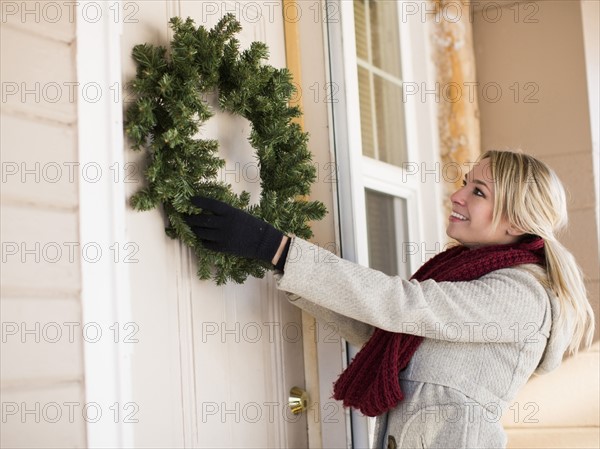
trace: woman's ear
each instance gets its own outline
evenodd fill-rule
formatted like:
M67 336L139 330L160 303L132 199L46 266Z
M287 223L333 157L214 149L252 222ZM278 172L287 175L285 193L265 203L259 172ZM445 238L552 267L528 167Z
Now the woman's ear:
M507 232L508 235L515 236L521 236L527 233L519 230L514 227L515 226L510 225L509 226L506 232Z

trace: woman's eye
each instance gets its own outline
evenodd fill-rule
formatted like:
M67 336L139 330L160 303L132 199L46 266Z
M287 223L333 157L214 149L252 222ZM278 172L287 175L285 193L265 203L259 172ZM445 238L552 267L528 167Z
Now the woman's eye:
M481 190L477 188L475 188L473 192L476 195L485 198L485 196ZM462 184L463 187L466 186L467 183L465 179L464 181L463 179Z

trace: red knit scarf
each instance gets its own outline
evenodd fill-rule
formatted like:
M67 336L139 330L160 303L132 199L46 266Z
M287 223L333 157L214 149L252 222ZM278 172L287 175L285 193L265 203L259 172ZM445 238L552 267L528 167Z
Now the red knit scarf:
M404 398L399 383L399 372L407 366L411 358L423 340L421 336L389 332L376 328L374 333L334 384L334 398L343 401L344 406L358 408L365 416L377 416L395 407ZM420 281L432 279L438 282L447 281L468 281L476 279L492 271L527 263L535 263L545 266L544 243L542 238L528 234L520 243L488 246L470 249L462 245L449 248L427 261L411 278Z

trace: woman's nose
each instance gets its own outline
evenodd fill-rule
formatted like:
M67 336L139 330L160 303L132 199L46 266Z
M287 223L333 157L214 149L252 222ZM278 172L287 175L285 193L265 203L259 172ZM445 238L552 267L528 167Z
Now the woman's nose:
M451 202L455 203L464 204L464 187L460 188L456 191L450 196Z

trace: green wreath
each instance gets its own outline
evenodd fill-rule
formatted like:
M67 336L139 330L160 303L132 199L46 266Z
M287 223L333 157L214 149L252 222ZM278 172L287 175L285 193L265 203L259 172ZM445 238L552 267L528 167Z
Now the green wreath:
M146 150L148 167L144 170L146 185L130 199L133 209L144 211L163 205L170 225L164 230L172 238L178 238L193 249L198 261L198 278L214 279L218 285L230 280L242 284L249 275L260 278L271 266L262 262L214 252L203 247L184 220L182 215L201 212L189 202L192 196L202 195L222 200L270 223L283 232L306 238L313 236L307 221L323 219L327 210L321 202L304 200L317 175L307 146L308 136L292 119L301 115L299 107L289 107L289 100L295 92L289 71L261 64L268 56L268 48L263 42L253 42L247 50L239 52L239 43L234 36L242 28L233 15L228 13L209 31L201 26L196 28L193 19L171 18L169 23L174 32L169 55L164 47L145 44L134 46L132 54L137 66L137 75L127 86L136 99L126 110L125 130L134 150ZM249 140L256 152L261 180L261 198L257 205L249 205L250 195L247 191L237 196L229 185L217 180L218 170L226 164L218 155L218 141L195 138L201 125L214 114L202 96L216 91L221 110L246 118L253 125Z

